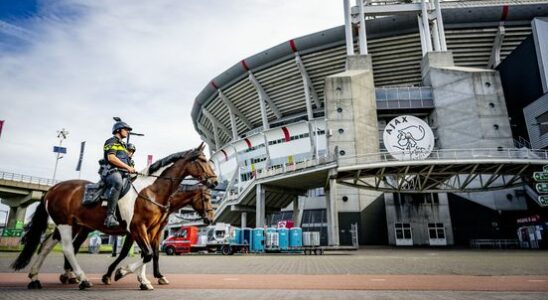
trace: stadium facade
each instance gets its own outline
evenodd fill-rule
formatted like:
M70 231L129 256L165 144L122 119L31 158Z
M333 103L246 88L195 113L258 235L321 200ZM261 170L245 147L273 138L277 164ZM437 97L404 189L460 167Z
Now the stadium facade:
M321 230L323 244L342 245L350 243L350 225L358 223L360 244L421 245L441 246L495 244L533 246L533 241L518 235L521 226L534 233L535 246L541 246L547 219L547 210L536 201L538 195L526 178L547 163L545 152L529 149L548 149L547 117L548 23L548 4L543 1L411 1L368 2L351 8L348 1L342 1L346 19L345 25L290 40L242 60L212 79L196 98L192 112L195 129L209 146L212 158L227 188L219 197L216 221L251 227L273 225L279 220L291 219L305 230ZM532 84L536 90L525 101L518 95ZM398 159L392 145L410 155ZM433 134L429 144L425 144L427 132ZM525 78L532 73L536 74L532 83Z

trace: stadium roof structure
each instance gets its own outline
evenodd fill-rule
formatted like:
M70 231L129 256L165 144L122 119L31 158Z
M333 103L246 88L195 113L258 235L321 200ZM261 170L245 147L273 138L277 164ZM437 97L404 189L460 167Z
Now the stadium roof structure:
M323 89L325 77L345 71L346 51L344 25L287 41L242 60L211 80L195 99L192 114L194 125L204 140L213 145L215 130L221 146L233 140L261 130L263 126L260 110L260 99L266 103L267 118L272 127L306 118L305 86L309 86L313 101L314 117L323 116ZM531 22L533 18L548 16L548 4L544 1L524 1L474 1L442 2L442 12L448 51L452 52L456 66L477 67L484 68L493 66L490 59L496 50L502 60L531 34ZM375 87L422 86L421 69L422 52L417 19L415 15L393 15L366 20L368 50L372 58ZM357 39L357 30L354 30L354 39Z

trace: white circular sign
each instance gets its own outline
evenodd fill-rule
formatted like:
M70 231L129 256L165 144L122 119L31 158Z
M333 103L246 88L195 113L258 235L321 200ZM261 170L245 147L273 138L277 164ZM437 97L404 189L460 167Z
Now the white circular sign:
M430 154L434 145L434 136L432 130L425 121L413 116L405 115L403 116L399 116L391 120L385 127L383 135L383 141L386 149L393 157L399 160L421 160L427 158Z

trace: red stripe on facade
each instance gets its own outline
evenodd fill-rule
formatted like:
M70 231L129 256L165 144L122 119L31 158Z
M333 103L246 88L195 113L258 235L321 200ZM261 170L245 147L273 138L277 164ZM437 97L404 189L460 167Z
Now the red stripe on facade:
M221 151L224 155L225 157L225 161L228 161L228 156L225 150L223 149L221 149Z
M242 60L241 63L243 67L246 71L249 71L249 68L245 60Z
M211 81L211 85L216 89L218 89L218 87L214 81Z
M509 10L509 6L508 5L504 5L502 8L502 11L501 20L506 20L508 15Z
M289 42L290 46L291 49L294 53L298 51L295 44L294 40L290 40Z
M287 127L283 127L280 129L282 129L284 136L285 142L289 142L290 140L290 135L289 131Z
M252 145L249 139L245 138L244 140L246 143L249 149L250 148L252 147Z

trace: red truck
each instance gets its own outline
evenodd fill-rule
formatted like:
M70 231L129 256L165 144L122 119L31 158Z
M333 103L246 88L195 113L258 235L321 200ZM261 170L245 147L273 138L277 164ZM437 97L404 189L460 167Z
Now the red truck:
M182 226L180 230L162 242L162 251L169 255L194 252L195 251L206 250L205 244L203 247L198 246L199 231L198 227L192 226Z

